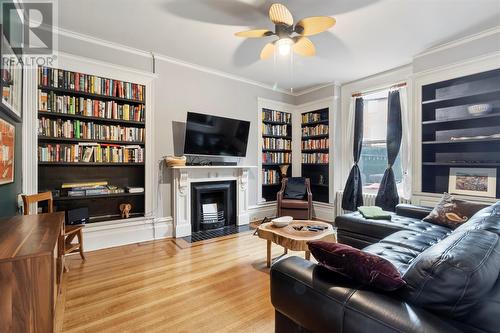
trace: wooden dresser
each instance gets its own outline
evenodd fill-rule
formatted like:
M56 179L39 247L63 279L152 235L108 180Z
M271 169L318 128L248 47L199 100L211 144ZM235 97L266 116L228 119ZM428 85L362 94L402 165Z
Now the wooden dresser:
M54 328L55 310L63 266L60 246L62 245L60 241L64 231L64 212L55 213L21 216L0 219L0 332L53 332Z

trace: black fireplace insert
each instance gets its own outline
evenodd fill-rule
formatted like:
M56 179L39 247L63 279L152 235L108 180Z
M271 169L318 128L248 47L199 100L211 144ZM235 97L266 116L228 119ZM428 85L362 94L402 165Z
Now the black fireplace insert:
M195 232L213 230L236 224L236 181L217 181L213 182L199 182L191 184L191 231Z

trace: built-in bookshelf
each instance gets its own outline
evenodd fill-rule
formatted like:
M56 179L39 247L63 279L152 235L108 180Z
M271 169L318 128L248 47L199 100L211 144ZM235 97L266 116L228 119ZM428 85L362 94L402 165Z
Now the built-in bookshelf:
M496 169L496 198L500 198L500 182L498 178L500 174L500 69L484 72L422 86L422 147L422 192L431 193L441 193L448 192L450 169L455 167L466 168L489 168Z
M279 191L281 184L280 166L288 166L287 176L291 176L292 166L292 117L291 113L266 109L262 109L262 197L267 201L275 201L277 192Z
M302 176L310 179L311 185L311 189L314 201L329 203L329 150L330 146L329 135L329 108L318 110L302 113L301 130L301 166Z
M60 211L82 207L89 208L90 222L106 221L120 218L119 204L124 203L132 204L131 217L139 217L145 215L145 127L146 89L144 85L54 68L38 67L38 192L53 191L55 209ZM144 189L138 193L130 193L134 190ZM64 186L72 183L75 186Z

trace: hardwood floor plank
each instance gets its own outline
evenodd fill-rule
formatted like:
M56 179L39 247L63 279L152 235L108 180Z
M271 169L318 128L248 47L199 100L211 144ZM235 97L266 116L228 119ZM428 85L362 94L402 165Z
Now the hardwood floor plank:
M243 233L190 246L176 244L175 240L161 240L90 252L84 264L76 257L69 258L70 270L65 278L64 307L60 312L65 318L59 318L63 332L190 332L228 332L259 333L274 332L274 313L269 294L269 271L266 267L266 242L248 233ZM281 247L272 246L272 254L275 258L283 253Z

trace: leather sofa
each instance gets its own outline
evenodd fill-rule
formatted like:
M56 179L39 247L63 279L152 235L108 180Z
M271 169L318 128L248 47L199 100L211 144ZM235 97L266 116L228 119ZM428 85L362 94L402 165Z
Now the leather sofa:
M430 212L429 208L406 205L399 205L391 221L365 220L356 212L337 217L336 222L339 241L356 246L385 258L395 265L406 280L426 287L414 291L406 286L395 292L385 292L365 287L311 262L298 257L290 257L279 261L271 267L271 300L275 310L275 333L310 332L348 333L367 332L500 332L500 240L500 202L481 210L455 230L422 221L423 217ZM469 282L461 279L467 267L473 267ZM468 287L460 289L464 284Z

